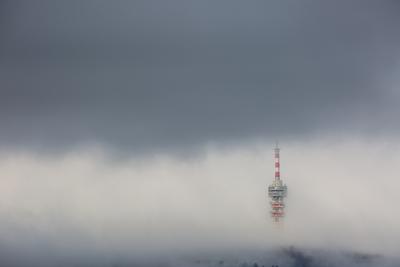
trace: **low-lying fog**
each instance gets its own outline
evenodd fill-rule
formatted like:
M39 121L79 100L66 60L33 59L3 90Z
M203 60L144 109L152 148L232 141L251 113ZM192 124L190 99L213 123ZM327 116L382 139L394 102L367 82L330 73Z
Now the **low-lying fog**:
M313 250L342 251L376 254L386 256L395 256L400 237L398 206L400 199L399 193L398 164L400 160L399 145L395 142L343 141L322 140L310 142L282 144L282 177L288 186L287 211L284 227L278 228L271 223L268 213L269 209L266 188L273 178L273 144L262 141L235 147L208 146L202 153L188 157L163 155L120 159L116 160L105 149L91 148L53 156L19 152L2 154L0 158L0 246L3 260L22 263L45 262L51 264L81 259L88 262L108 263L117 259L136 260L163 258L170 258L174 255L201 255L207 253L242 251L268 251L291 246Z

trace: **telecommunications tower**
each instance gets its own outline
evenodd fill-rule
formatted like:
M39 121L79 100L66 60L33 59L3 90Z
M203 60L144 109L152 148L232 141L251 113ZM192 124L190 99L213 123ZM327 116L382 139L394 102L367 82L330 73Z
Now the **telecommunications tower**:
M268 195L271 199L270 203L271 207L270 213L273 221L277 223L281 223L285 214L284 211L285 204L284 203L284 199L287 194L287 187L282 181L280 177L280 150L277 144L274 150L275 166L275 175L273 183L268 187Z

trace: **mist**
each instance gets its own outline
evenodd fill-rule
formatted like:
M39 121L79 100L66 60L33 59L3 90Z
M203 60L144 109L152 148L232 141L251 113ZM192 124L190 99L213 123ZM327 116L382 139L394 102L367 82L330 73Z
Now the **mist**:
M136 260L155 259L173 255L185 255L227 251L270 250L287 246L295 246L308 249L324 249L332 251L351 251L391 256L396 256L400 233L398 228L400 218L396 212L396 204L400 200L397 192L398 180L396 163L400 161L399 142L375 143L351 140L329 140L325 139L306 143L290 143L283 145L282 157L283 179L290 186L284 227L278 230L269 219L266 186L273 172L272 144L264 141L252 142L240 146L228 147L208 146L197 156L186 160L161 154L146 158L134 158L116 161L107 155L107 151L100 148L89 148L50 158L29 153L2 154L0 158L1 180L0 191L0 243L5 259L51 264L81 259L104 264L117 259Z

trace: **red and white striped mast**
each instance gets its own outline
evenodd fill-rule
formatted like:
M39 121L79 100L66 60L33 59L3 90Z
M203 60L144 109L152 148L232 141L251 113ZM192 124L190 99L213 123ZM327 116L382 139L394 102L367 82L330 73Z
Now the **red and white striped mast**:
M280 150L278 146L278 144L276 144L276 146L274 150L275 154L274 152L275 164L275 180L280 180Z
M281 175L280 170L280 149L277 143L274 150L275 168L275 178L272 184L268 188L268 194L271 199L270 203L271 205L271 209L270 213L272 218L274 222L279 223L283 221L284 214L284 209L285 205L284 200L287 194L287 186L283 184L280 175Z

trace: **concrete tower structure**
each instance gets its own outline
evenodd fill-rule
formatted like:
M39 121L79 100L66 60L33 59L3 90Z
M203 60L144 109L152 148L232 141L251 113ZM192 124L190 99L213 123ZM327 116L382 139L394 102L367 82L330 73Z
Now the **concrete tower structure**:
M268 188L268 194L271 199L270 203L271 207L271 216L274 222L279 223L283 221L284 214L284 206L285 208L284 199L287 194L287 187L282 181L280 175L280 150L277 144L274 150L275 166L275 177L273 182Z

